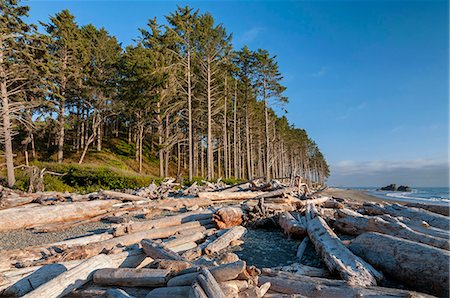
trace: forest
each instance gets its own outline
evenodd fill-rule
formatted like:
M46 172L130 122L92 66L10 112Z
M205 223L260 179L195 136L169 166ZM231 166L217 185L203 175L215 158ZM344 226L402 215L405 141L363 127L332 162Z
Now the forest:
M152 17L137 31L134 43L125 47L104 28L98 28L91 24L80 26L69 10L64 10L37 24L29 24L26 20L30 9L15 0L0 0L0 27L1 149L0 176L6 177L2 183L10 187L16 185L17 177L36 168L42 180L45 173L55 174L56 179L70 180L63 165L72 165L79 170L85 165L107 165L112 171L115 166L111 159L127 160L117 167L144 177L176 177L190 182L200 177L206 180L227 179L244 180L260 177L267 179L300 176L310 183L324 183L329 174L328 165L318 146L308 135L306 131L289 123L283 108L289 100L284 94L286 88L275 55L263 49L233 49L232 34L210 14L188 7L178 7L161 22Z

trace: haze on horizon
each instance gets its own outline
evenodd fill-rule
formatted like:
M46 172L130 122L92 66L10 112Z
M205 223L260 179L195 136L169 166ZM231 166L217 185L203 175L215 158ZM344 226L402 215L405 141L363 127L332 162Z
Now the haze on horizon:
M47 21L49 16L67 7L75 16L79 25L92 24L105 28L125 45L131 43L138 35L138 28L144 27L149 19L155 16L160 20L181 5L189 5L202 11L208 11L233 34L233 43L237 49L246 44L253 49L264 47L277 56L290 102L286 108L291 112L286 116L298 127L305 128L321 149L331 166L332 174L327 183L336 186L380 186L391 183L419 186L445 186L449 185L448 137L449 59L449 1L362 1L340 2L271 1L219 2L193 1L110 1L32 1L28 1L31 22Z

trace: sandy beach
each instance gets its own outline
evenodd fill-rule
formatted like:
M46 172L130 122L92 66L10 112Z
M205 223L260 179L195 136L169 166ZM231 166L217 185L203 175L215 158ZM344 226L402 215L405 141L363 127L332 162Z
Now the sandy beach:
M408 202L404 202L393 199L391 200L384 200L375 196L369 194L365 191L359 190L344 189L334 188L327 188L326 190L322 191L322 194L328 196L336 197L345 199L349 199L357 201L368 202L368 201L382 203L394 203L405 204Z

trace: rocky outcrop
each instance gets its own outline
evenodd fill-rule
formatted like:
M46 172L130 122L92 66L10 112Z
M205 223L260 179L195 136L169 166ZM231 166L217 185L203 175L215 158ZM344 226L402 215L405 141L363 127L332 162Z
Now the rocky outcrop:
M406 186L402 185L397 188L396 184L390 184L390 185L383 187L380 188L380 190L387 191L392 191L407 192L411 192L411 188L408 186Z
M396 184L390 184L390 185L383 187L380 188L380 190L389 191L396 191L397 189Z

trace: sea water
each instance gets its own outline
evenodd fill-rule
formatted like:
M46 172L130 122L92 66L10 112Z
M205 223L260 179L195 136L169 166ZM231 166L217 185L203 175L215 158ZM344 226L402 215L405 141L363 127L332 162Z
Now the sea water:
M372 195L380 198L387 201L391 200L398 201L407 202L422 203L431 204L446 205L450 204L450 194L449 196L450 188L448 187L413 187L411 192L387 191L382 191L377 188L373 187L352 187L351 189L359 190L363 190Z

